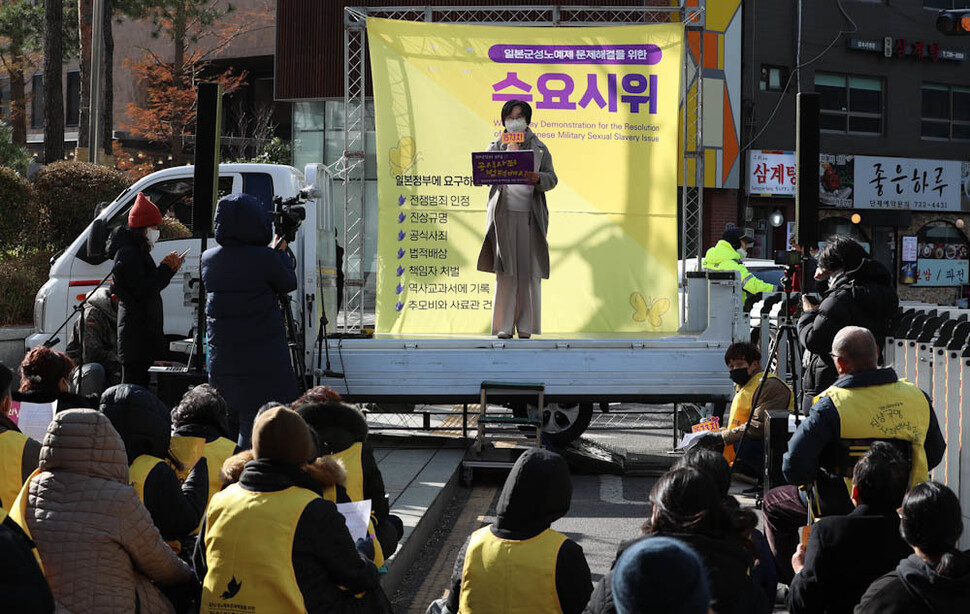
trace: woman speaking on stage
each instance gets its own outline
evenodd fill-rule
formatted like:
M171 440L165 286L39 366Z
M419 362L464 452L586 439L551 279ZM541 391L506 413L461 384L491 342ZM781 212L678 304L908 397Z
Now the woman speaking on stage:
M541 332L540 281L549 277L549 250L546 238L549 219L545 193L555 187L558 181L548 147L529 129L533 110L526 101L510 100L503 105L500 116L506 133L524 133L523 141L505 143L500 135L489 147L489 151L506 150L530 150L534 152L534 171L526 173L527 184L491 185L487 207L487 229L477 263L478 270L495 273L496 277L493 305L491 334L503 339L511 338L516 331L520 339L526 339Z

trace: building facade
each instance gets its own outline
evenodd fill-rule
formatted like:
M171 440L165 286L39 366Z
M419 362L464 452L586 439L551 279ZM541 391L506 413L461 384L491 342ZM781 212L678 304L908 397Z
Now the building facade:
M745 15L742 80L742 157L745 164L738 209L742 222L755 228L765 248L764 256L783 248L788 236L788 222L794 222L794 160L797 92L818 92L820 101L819 238L840 232L856 237L893 273L901 298L951 304L966 297L970 278L966 221L970 215L970 37L946 36L935 29L939 9L970 6L966 0L830 0L821 2L751 4ZM769 223L769 215L780 210L786 222L776 229Z

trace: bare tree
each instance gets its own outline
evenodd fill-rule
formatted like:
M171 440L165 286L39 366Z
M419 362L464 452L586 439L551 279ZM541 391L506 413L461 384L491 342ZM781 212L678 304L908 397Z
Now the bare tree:
M47 0L44 4L44 85L43 89L44 105L44 159L47 164L64 159L64 117L62 75L64 48L63 28L64 22L64 5L62 0Z

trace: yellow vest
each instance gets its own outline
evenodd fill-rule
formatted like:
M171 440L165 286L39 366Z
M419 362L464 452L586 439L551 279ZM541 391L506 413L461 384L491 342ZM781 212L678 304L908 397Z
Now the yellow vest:
M204 541L207 569L203 584L200 614L230 614L242 611L250 614L303 613L307 611L292 564L292 548L297 525L304 509L319 496L308 490L294 486L275 492L249 492L234 483L214 496L207 512L207 525Z
M144 493L145 483L149 474L159 464L167 464L167 461L145 454L137 457L132 463L129 469L129 482L135 489L139 499L144 504L145 502ZM177 554L181 552L181 542L178 540L166 540L166 542L172 549Z
M28 437L20 432L13 430L6 430L0 434L0 506L11 507L15 498L23 486L22 471L22 465L23 453Z
M27 516L27 506L29 490L29 486L32 480L40 473L39 469L35 469L24 483L20 491L15 498L10 508L9 513L10 518L18 524L32 542L33 538L26 520ZM35 544L32 549L35 558L42 572L46 577L46 571L36 546Z
M462 573L459 607L460 614L479 614L493 612L532 614L548 613L562 614L555 581L558 552L567 537L549 528L531 539L521 541L502 539L493 534L489 525L473 533L467 546Z
M749 415L753 409L754 395L764 375L764 371L753 374L746 385L737 390L732 402L729 415L728 430L747 424ZM728 463L733 465L736 455L735 444L724 446L723 454ZM787 409L794 410L794 400L792 394ZM784 382L772 374L768 377Z
M843 441L863 440L863 445L850 445L850 456L858 458L864 455L874 440L897 439L910 442L912 446L912 460L910 480L911 486L928 479L928 469L924 443L929 426L931 406L921 390L902 378L896 382L884 385L850 388L830 387L814 398L816 402L823 397L830 397L839 414L841 428L840 437ZM851 488L851 479L846 477L847 485Z
M346 471L345 489L351 501L357 502L364 500L363 491L362 442L356 442L344 450L330 455L328 457L341 461ZM372 511L368 532L373 537L375 555L374 560L375 565L380 568L384 563L385 559L380 544L375 536L375 517ZM325 489L323 494L324 498L335 503L337 502L336 487L330 486Z
M222 489L220 471L225 461L234 454L236 444L225 437L219 437L208 443L202 437L172 436L170 444L170 450L173 456L183 465L184 471L179 473L180 481L184 481L191 470L202 457L206 459L208 487L207 507L213 496ZM192 534L197 534L201 528L202 520Z

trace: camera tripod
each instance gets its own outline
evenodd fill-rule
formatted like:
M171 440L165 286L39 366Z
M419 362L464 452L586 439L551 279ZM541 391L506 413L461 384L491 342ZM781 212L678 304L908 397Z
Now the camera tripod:
M293 314L289 295L282 293L278 293L277 298L284 321L284 326L291 363L296 380L298 389L301 394L307 392L306 367L304 358L305 346L301 332L297 327ZM288 246L284 253L289 257L295 270L295 256Z
M791 312L793 288L792 283L795 272L794 267L788 267L782 280L783 296L777 327L771 335L767 356L763 357L763 370L762 377L752 399L751 408L740 439L735 445L735 461L730 468L733 473L754 414L754 409L758 406L764 385L769 376L777 376L781 358L780 345L784 339L785 347L785 374L793 394L793 403L799 399L799 375L798 371L799 361L798 351L799 345L797 331ZM762 320L762 333L766 325L770 326L770 322L763 315Z

